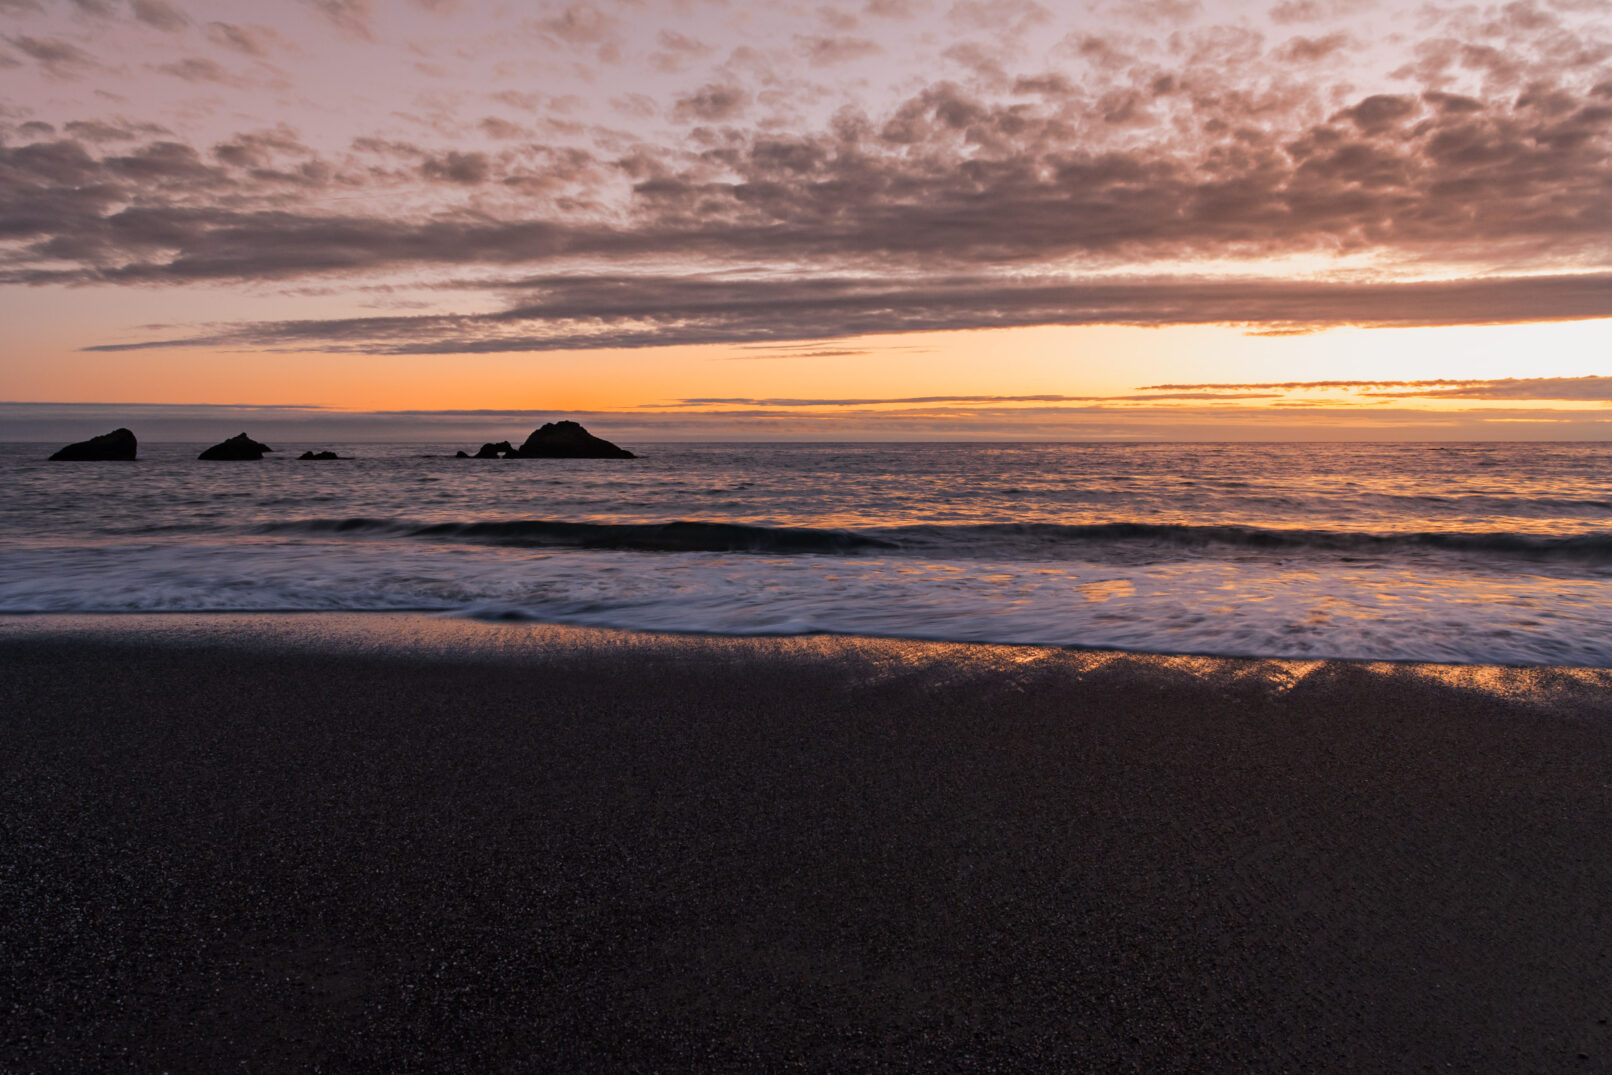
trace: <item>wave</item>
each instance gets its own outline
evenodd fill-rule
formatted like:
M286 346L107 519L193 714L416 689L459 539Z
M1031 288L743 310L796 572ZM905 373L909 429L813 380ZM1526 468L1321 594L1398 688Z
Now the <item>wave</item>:
M787 554L841 554L877 549L898 550L896 542L845 530L764 526L693 521L617 524L538 520L484 521L425 524L403 520L354 518L337 520L309 520L272 524L264 532L303 532L313 534L390 535L413 538L526 547L561 547L600 550L671 552L751 552Z
M260 532L402 538L520 547L634 551L846 555L866 554L1060 559L1100 552L1192 551L1204 554L1245 552L1290 553L1321 552L1347 556L1388 556L1419 551L1612 564L1612 532L1593 532L1567 535L1460 531L1379 532L1137 522L1078 524L1032 523L914 525L863 530L773 526L680 520L662 523L613 523L548 520L516 520L425 523L416 520L360 518L295 520L266 525Z
M987 536L1021 545L1035 544L1046 548L1100 544L1170 546L1204 551L1217 546L1232 550L1291 552L1318 551L1346 554L1390 555L1405 551L1423 550L1612 562L1612 533L1600 532L1571 535L1542 535L1503 531L1484 532L1458 531L1379 532L1308 529L1288 529L1235 525L1117 522L1079 525L1051 524L1007 524L980 526L906 528L904 532L914 544L927 540L946 541L948 530L985 531Z
M819 632L969 642L1071 645L1159 652L1612 667L1612 575L1540 570L1468 570L1464 565L1404 559L1357 570L1345 563L1297 571L1282 557L1185 557L1160 573L1152 563L998 559L973 571L953 560L891 557L692 556L579 551L558 555L508 555L505 549L408 541L223 540L201 543L26 549L0 546L0 616L29 613L367 612L422 611L445 615L659 631L793 635ZM638 570L623 569L622 556L639 556Z

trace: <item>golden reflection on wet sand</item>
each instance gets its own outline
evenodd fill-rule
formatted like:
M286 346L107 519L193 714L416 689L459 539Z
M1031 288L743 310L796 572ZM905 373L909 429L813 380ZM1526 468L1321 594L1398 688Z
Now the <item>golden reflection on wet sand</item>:
M1612 711L1612 669L1548 666L1511 666L1175 655L1071 648L941 642L842 635L740 636L660 633L515 622L490 622L417 613L165 614L0 616L0 640L20 637L79 638L191 648L214 646L394 657L401 654L420 661L484 661L492 664L529 663L579 651L631 651L640 660L740 662L755 658L838 661L849 679L869 686L901 679L930 690L996 676L1010 687L1041 677L1131 673L1194 680L1216 689L1284 696L1314 677L1347 669L1410 685L1431 685L1543 706Z

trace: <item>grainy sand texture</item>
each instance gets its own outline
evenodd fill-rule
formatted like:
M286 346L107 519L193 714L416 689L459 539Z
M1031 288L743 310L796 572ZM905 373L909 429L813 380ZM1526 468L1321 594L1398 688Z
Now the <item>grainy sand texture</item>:
M1612 689L1605 672L1228 660L834 638L713 638L382 616L15 617L0 622L0 1071L1336 1070L1589 1071L1612 1068Z

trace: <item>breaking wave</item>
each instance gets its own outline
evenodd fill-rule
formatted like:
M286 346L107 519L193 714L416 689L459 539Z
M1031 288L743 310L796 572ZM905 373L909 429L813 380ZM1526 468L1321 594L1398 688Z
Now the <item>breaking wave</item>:
M1179 548L1201 553L1219 550L1300 554L1311 551L1343 555L1393 556L1397 553L1427 551L1612 565L1612 533L1543 535L1506 531L1445 531L1377 532L1129 522L1072 525L1039 523L924 525L857 530L678 520L664 523L619 523L525 520L424 523L410 519L357 518L309 519L266 524L260 532L317 536L390 537L520 547L634 551L844 555L913 553L926 556L1067 558L1091 556L1097 546L1134 550Z

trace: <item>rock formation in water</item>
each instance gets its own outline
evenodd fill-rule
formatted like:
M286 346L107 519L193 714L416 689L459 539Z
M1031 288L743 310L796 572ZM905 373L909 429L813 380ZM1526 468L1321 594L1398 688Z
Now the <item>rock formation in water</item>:
M327 450L316 452L310 450L303 453L298 460L313 460L317 461L332 460L338 460L342 458L337 453Z
M274 451L269 446L253 440L243 432L205 450L197 458L201 460L225 460L230 461L253 460L261 460L263 454Z
M475 454L474 458L483 459L505 457L512 455L515 450L509 441L493 443L485 443Z
M588 432L578 423L571 420L545 424L531 434L514 454L517 458L594 458L627 459L635 458L634 454Z
M66 446L49 457L52 461L131 461L136 459L137 439L128 428L119 428L111 432Z
M471 458L470 454L462 450L457 450L454 458L465 459Z

